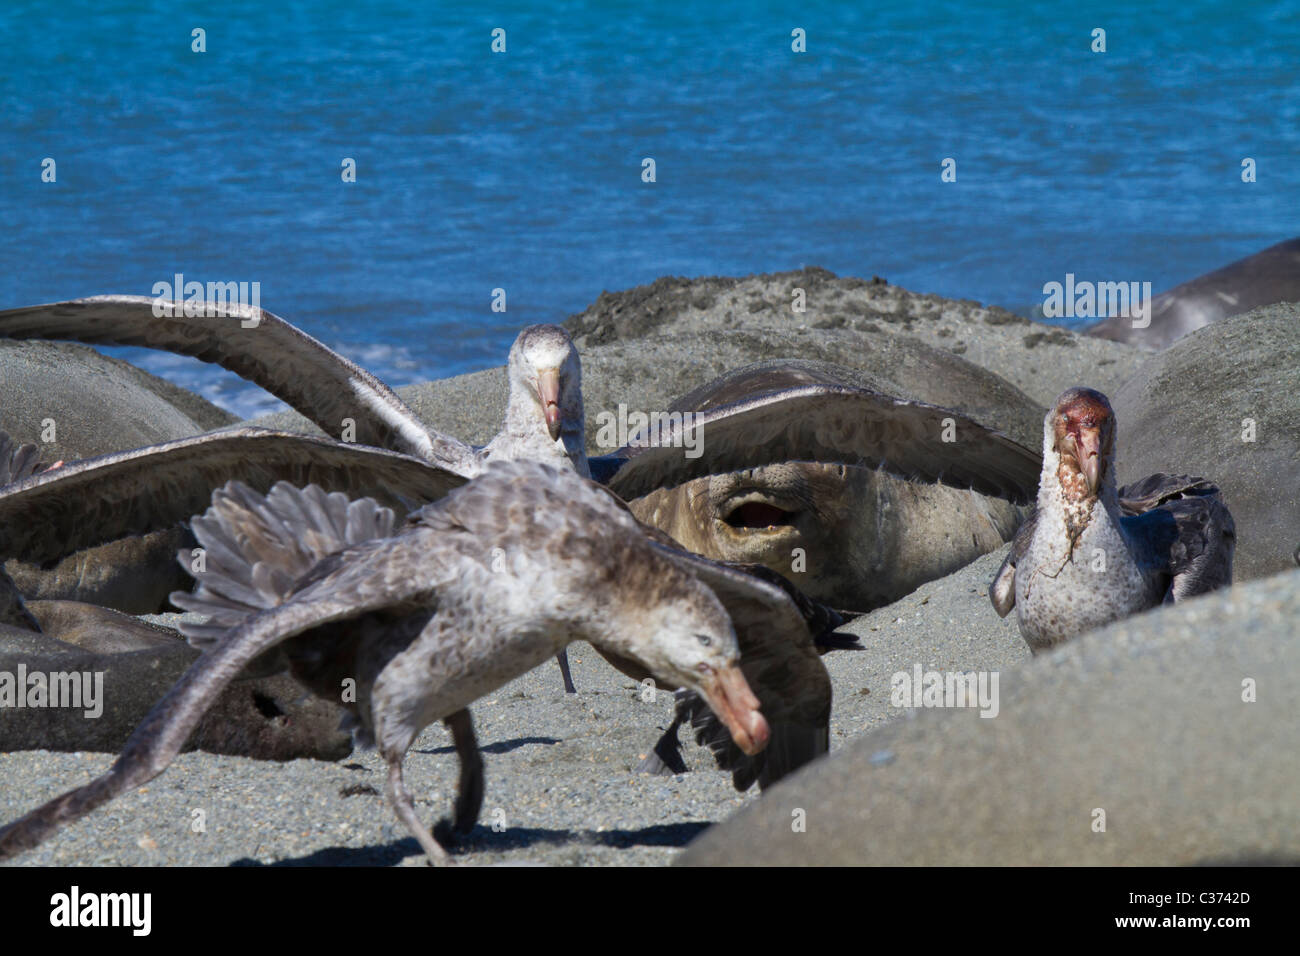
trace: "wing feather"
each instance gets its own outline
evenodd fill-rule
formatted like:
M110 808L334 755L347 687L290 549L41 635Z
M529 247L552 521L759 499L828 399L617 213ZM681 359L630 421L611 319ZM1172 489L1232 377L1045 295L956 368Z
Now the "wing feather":
M251 428L240 428L74 462L0 488L0 555L35 562L52 562L85 548L132 534L142 534L183 522L206 509L214 490L236 478L264 493L278 480L301 486L312 484L353 496L367 495L402 513L439 498L465 481L457 475L412 456L310 436Z
M1231 584L1235 544L1235 524L1218 487L1204 478L1156 473L1118 490L1124 525L1131 538L1142 551L1143 563L1168 575L1169 583L1164 602L1173 603Z
M740 646L742 670L749 685L761 702L761 709L771 728L770 744L758 755L746 755L735 745L728 731L696 693L678 691L677 716L690 719L699 742L711 748L720 767L732 773L735 787L743 791L756 782L765 788L828 750L832 686L804 612L782 586L700 556L656 541L652 547L711 587L731 617Z
M456 577L452 563L429 562L428 557L436 546L431 532L418 529L397 538L370 542L336 556L337 566L283 604L248 618L188 669L174 687L154 706L128 740L120 757L106 774L47 803L0 830L0 859L7 859L37 845L63 825L77 819L124 792L141 785L161 773L181 749L216 696L255 659L291 637L327 623L350 619L383 609L436 605L437 588Z
M615 454L592 461L593 474L607 478L609 486L624 498L632 499L706 475L753 468L784 461L814 460L885 469L903 478L945 483L1022 503L1034 499L1041 465L1041 455L955 410L894 397L862 387L833 384L812 384L782 389L706 409L688 426L682 417L669 418L652 434L643 431Z
M155 299L147 296L103 295L0 311L0 336L11 338L71 340L91 344L133 345L183 354L221 366L262 387L307 417L328 435L341 436L345 418L354 421L356 442L395 449L437 464L465 477L475 472L474 450L467 444L430 430L389 387L378 378L281 318L262 309L218 302L202 302L202 315L154 315Z

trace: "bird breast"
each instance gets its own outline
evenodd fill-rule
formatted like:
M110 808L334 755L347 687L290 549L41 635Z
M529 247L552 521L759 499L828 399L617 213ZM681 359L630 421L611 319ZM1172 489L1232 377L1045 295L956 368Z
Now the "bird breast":
M1151 606L1147 583L1121 530L1099 501L1095 503L1089 519L1071 548L1063 513L1042 516L1032 544L1016 569L1016 604L1021 632L1032 648L1039 649L1071 638Z

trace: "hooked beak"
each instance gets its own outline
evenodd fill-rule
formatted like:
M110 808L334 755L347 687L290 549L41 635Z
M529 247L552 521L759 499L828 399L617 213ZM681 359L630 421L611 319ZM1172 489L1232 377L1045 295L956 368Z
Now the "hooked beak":
M1085 480L1090 496L1096 496L1099 488L1101 457L1100 459L1101 429L1084 427L1064 437L1062 451L1074 458Z
M717 671L707 670L700 683L700 690L713 713L725 724L737 746L748 755L758 754L766 746L771 733L766 720L759 710L760 703L749 687L738 665L731 665Z
M559 370L554 368L540 371L537 378L537 384L538 396L543 408L549 435L554 440L558 440L563 424L559 404L560 387Z

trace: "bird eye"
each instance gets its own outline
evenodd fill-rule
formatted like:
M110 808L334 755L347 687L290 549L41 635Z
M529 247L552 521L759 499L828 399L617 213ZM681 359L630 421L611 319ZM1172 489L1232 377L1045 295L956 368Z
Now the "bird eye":
M701 645L707 647L712 645L712 638L708 635L704 634L697 634L696 636Z

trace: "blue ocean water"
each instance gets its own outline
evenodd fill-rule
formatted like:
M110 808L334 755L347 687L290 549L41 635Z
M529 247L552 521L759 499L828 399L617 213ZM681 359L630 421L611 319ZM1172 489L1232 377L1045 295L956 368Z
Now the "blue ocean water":
M177 272L205 281L260 281L261 302L396 385L499 364L517 328L532 321L560 321L599 295L669 275L739 274L821 265L843 275L880 275L910 289L1028 309L1063 275L1149 281L1157 291L1300 233L1300 4L1194 2L1108 5L996 3L497 3L490 6L420 3L70 0L0 3L0 222L0 308L112 291L145 294ZM252 386L195 361L126 349L118 353L246 415L274 405ZM957 159L957 183L939 181L944 157ZM57 183L40 181L44 157L57 160ZM1242 158L1256 160L1258 182L1241 182ZM655 158L657 182L641 182L642 158ZM507 290L507 313L490 311L495 287ZM491 30L506 30L506 53L491 53ZM343 157L356 159L357 182L341 181ZM1091 52L1093 28L1106 29L1106 53ZM206 30L206 53L191 52L192 29ZM791 52L793 29L806 30L807 53Z

